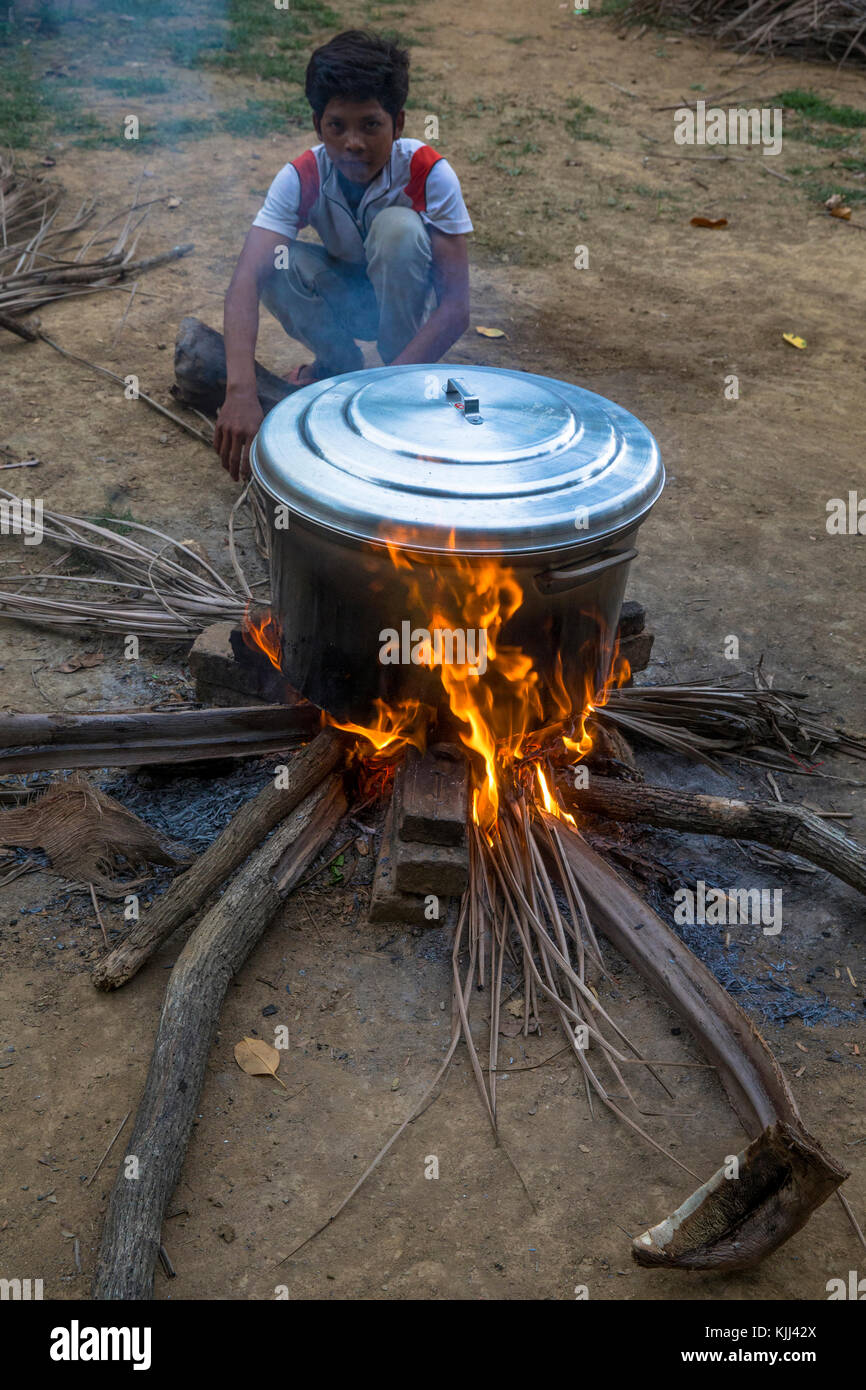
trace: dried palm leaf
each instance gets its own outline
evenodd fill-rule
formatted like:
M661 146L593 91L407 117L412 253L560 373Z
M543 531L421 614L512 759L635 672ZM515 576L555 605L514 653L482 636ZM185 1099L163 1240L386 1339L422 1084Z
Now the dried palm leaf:
M71 627L124 635L130 632L164 641L194 637L203 627L221 620L241 621L248 601L244 594L236 592L206 560L185 545L153 527L129 520L122 523L125 535L96 519L43 511L42 526L45 537L116 573L119 579L57 574L23 574L5 577L6 590L0 592L0 615L46 627L64 629ZM61 586L62 597L19 592L7 586L36 581ZM104 599L81 597L81 586L108 589L112 595ZM163 542L155 550L131 533ZM14 504L22 499L0 488L0 497ZM181 558L170 558L173 551Z
M687 23L695 32L708 35L741 49L791 53L799 57L819 57L840 61L866 61L866 0L753 0L749 3L742 0L632 0L625 13L626 18L652 23L661 21Z
M153 863L175 865L189 860L192 856L185 847L169 840L123 807L120 803L83 779L73 776L52 786L35 800L22 807L0 812L0 844L18 848L42 848L55 872L70 880L93 885L110 898L123 896L141 879L123 883L117 882L117 875L126 869L141 870Z
M589 723L611 724L656 744L691 757L722 771L718 758L732 755L741 757L749 750L789 773L814 774L813 764L816 753L824 749L861 759L866 757L866 739L823 722L801 702L806 698L801 692L772 689L760 668L754 673L752 686L718 685L697 682L661 686L645 685L610 690L605 703L595 704Z

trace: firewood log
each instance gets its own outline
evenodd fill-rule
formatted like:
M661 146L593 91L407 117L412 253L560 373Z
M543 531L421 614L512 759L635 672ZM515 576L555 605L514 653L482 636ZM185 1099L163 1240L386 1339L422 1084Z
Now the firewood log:
M587 904L591 920L658 995L666 1000L688 1027L709 1061L714 1064L736 1113L752 1142L738 1157L738 1181L722 1167L669 1217L633 1241L633 1257L639 1265L699 1269L742 1269L752 1267L795 1233L849 1174L804 1127L793 1096L774 1056L756 1028L708 969L634 891L578 834L551 816L544 815Z
M805 858L866 894L866 851L860 844L807 808L773 801L749 803L717 796L693 794L654 786L631 784L592 774L586 788L568 791L568 800L581 810L607 818L755 842Z
M44 770L182 762L266 754L284 749L299 739L310 737L320 721L320 713L314 705L305 702L291 706L275 705L172 711L150 711L121 714L70 715L0 714L0 775Z
M279 908L281 902L330 839L347 806L341 776L333 773L304 800L249 860L191 936L170 975L144 1092L109 1201L93 1287L94 1299L150 1299L166 1206L179 1178L226 989ZM132 1156L137 1160L137 1177L128 1176ZM279 867L279 885L273 875Z
M164 895L109 953L94 967L93 982L98 988L109 992L128 982L168 936L184 923L262 841L267 834L343 760L344 752L343 739L334 729L325 729L289 763L284 787L269 783L256 797L245 803L214 841L187 871L175 879Z
M172 393L176 398L207 413L214 414L224 402L226 387L226 369L225 346L222 335L195 317L189 316L181 321L176 340L174 365L176 378ZM267 413L281 400L298 388L268 370L256 361L255 366L257 394L263 411Z

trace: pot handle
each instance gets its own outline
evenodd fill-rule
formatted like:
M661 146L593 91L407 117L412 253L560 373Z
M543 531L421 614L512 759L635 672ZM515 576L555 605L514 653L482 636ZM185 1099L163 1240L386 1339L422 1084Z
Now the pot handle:
M632 548L622 552L605 555L586 564L565 569L548 570L534 577L536 586L541 593L547 595L560 593L579 586L601 574L620 565L631 562L638 555L636 549Z
M444 388L444 394L449 401L463 411L464 419L471 424L483 424L483 418L480 414L480 404L478 396L471 392L461 379L449 377Z

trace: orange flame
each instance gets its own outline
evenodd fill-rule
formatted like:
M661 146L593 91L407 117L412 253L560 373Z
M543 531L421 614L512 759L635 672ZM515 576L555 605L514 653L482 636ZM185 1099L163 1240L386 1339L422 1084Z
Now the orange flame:
M610 673L599 692L591 691L588 680L585 686L585 695L582 711L578 725L578 736L577 741L563 734L562 740L567 750L575 756L578 761L586 757L593 747L593 739L587 727L588 721L597 710L603 708L608 702L611 690L619 688L629 680L631 673L630 662L619 653L619 640L617 635Z
M325 712L324 719L329 725L354 734L372 744L377 755L387 751L391 754L402 751L409 745L415 746L421 753L425 752L427 728L433 712L430 707L416 700L401 701L393 708L380 699L374 701L377 712L376 725L365 726L352 722L342 723Z
M610 673L599 692L593 688L599 653L588 648L580 714L576 715L576 700L567 688L560 659L543 687L530 655L501 641L502 628L523 604L523 590L513 570L492 558L472 562L456 553L454 532L449 538L450 554L439 563L412 551L397 538L384 541L395 569L402 574L409 611L424 616L431 641L422 641L417 653L423 666L437 671L452 714L460 722L459 738L472 756L474 772L472 818L489 840L499 815L503 791L519 782L551 814L573 825L575 819L563 810L537 759L554 754L556 745L573 759L585 758L594 744L587 727L589 718L630 675L629 663L614 650ZM404 700L391 705L375 700L376 716L373 725L342 722L325 713L325 722L356 736L368 749L356 751L361 764L361 784L374 795L387 787L398 758L411 745L423 753L436 710L418 700ZM281 629L273 614L255 619L248 610L244 623L244 641L265 652L276 669L281 669ZM484 640L484 663L457 662L442 655L455 650L435 635L473 632Z
M573 826L577 825L573 816L562 810L551 792L541 767L536 764L536 776L539 786L542 804L549 813Z
M270 610L266 610L258 617L253 615L252 609L249 604L245 611L242 626L242 634L245 645L254 650L260 650L267 656L272 665L278 672L282 672L282 632L280 622Z

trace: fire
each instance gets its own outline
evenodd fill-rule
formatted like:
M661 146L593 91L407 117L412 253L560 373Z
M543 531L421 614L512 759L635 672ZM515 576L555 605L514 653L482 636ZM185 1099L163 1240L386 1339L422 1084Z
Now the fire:
M492 558L472 562L455 553L452 533L450 555L438 564L391 539L384 544L405 585L408 612L425 616L427 637L418 641L416 661L438 674L451 713L458 722L458 736L470 754L474 776L472 818L488 838L495 828L503 797L521 786L543 809L573 825L575 821L558 803L554 789L539 764L539 758L564 754L572 760L585 758L594 745L587 721L630 676L629 663L614 650L608 677L598 692L593 680L604 655L587 643L584 689L577 698L567 689L560 660L543 686L530 655L501 639L504 626L523 604L523 591L513 569ZM386 787L399 758L410 745L425 752L428 732L437 712L430 705L414 699L391 704L375 700L375 721L370 725L339 721L325 712L324 721L357 737L362 784L373 790ZM265 652L276 669L281 669L281 632L274 615L255 619L248 611L244 625L244 640ZM474 660L454 660L454 634L463 634L462 657L471 649ZM478 638L471 645L465 634ZM482 646L484 661L476 659Z
M244 643L253 650L259 650L263 652L277 671L282 672L282 636L281 627L277 619L270 610L265 610L260 616L254 616L250 604L243 615L242 632Z
M576 823L573 816L562 810L549 788L547 781L540 766L536 765L536 777L539 787L542 805L547 812L575 827Z
M599 693L592 691L586 683L582 713L578 722L578 736L577 741L563 734L562 741L567 750L574 755L578 761L586 757L593 747L593 739L587 728L588 721L595 712L607 704L611 690L619 688L629 680L631 673L630 662L619 654L619 642L617 637L610 672Z
M427 728L433 713L430 707L416 700L401 701L393 708L380 699L375 699L377 718L374 726L364 726L351 722L341 723L326 713L324 718L328 724L355 735L371 744L377 754L388 753L392 755L411 745L423 753L426 748Z

